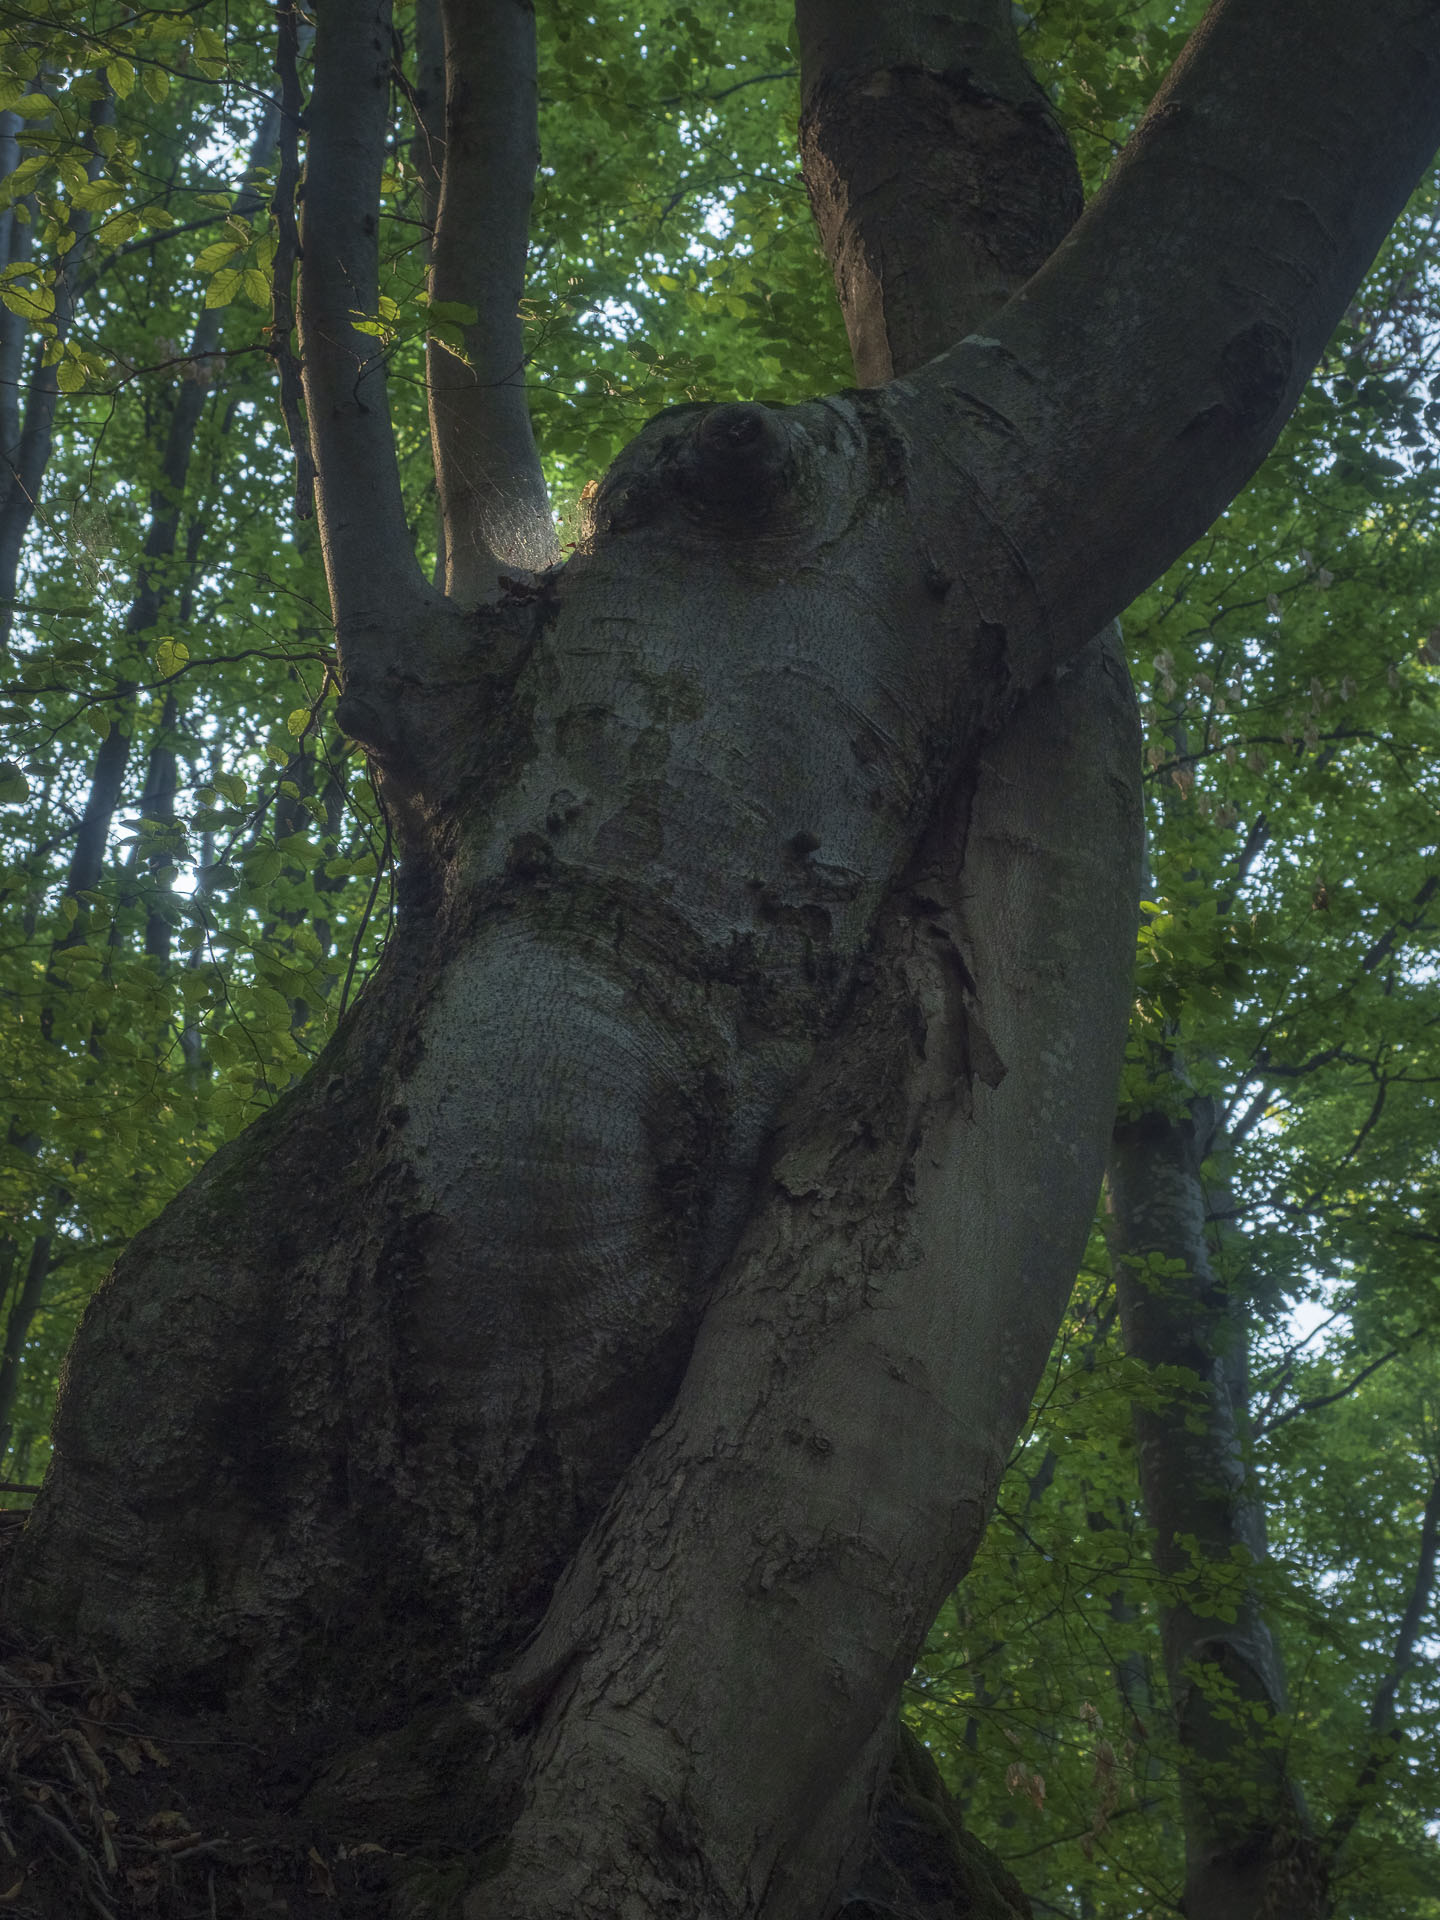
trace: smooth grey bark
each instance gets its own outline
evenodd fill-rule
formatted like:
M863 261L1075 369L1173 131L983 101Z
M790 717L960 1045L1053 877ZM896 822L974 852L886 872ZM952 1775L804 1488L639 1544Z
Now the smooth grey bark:
M879 8L862 0L798 0L802 82L800 144L807 188L835 278L859 384L877 386L926 362L994 313L1038 270L1081 211L1080 176L1064 130L1020 55L1009 0L968 0L942 8L912 0ZM959 326L945 331L947 313Z
M440 175L429 284L431 300L472 309L476 318L464 325L464 358L432 337L427 349L427 373L436 475L446 542L446 591L463 604L495 597L497 574L504 568L544 569L558 560L559 550L525 396L526 351L520 314L534 181L539 159L534 0L441 0L446 81L438 159Z
M689 1912L809 1916L864 1878L870 1812L890 1762L897 1691L942 1598L968 1566L1075 1273L1097 1184L1090 1128L1112 1100L1127 1015L1139 872L1138 724L1115 633L1018 705L943 802L874 920L864 988L785 1119L735 1263L707 1313L676 1403L573 1566L510 1685L547 1688L527 1797L505 1870L467 1902L467 1917L658 1910L684 1885ZM903 113L888 127L882 155L897 192L867 199L852 184L877 147L839 113L809 119L807 160L844 214L821 224L862 380L879 330L894 373L909 373L981 316L1059 242L1077 211L1078 187L1063 139L1048 123L1019 131L1009 144L1017 191L985 209L990 275L920 279L924 256L974 253L973 202L935 195L922 222L900 216L909 180L963 169L975 129ZM645 1858L643 1808L653 1799L684 1812L704 1841L685 1879ZM853 76L826 63L849 55L823 40L804 46L804 97L833 102ZM1009 16L998 12L971 44L999 65L1014 46ZM886 257L893 272L877 286L850 272L855 253ZM865 88L891 98L874 64ZM1046 1033L1044 1059L1024 1036Z
M310 447L317 469L318 518L334 616L351 678L364 672L371 652L390 666L394 648L413 631L419 570L409 541L390 419L382 343L354 327L353 318L378 312L378 205L388 126L389 80L393 51L389 0L320 0L316 7L315 83L306 113L308 139L299 277L299 334Z
M1111 1118L1134 890L1112 855L1136 829L1134 770L1116 762L1131 698L1092 636L1224 501L1261 453L1440 130L1440 16L1387 6L1338 68L1339 5L1227 0L1104 197L993 323L905 379L797 407L678 408L649 426L601 484L584 548L563 568L471 612L428 589L407 546L379 356L347 317L372 296L389 14L321 0L302 290L305 381L350 729L374 754L403 851L403 921L377 978L314 1070L141 1235L85 1316L55 1427L55 1463L8 1582L13 1613L101 1648L116 1670L188 1702L329 1717L334 1740L462 1693L470 1700L336 1762L324 1792L363 1825L505 1843L466 1901L470 1919L665 1913L809 1920L832 1910L860 1861L899 1686L935 1608L972 1551L1076 1266ZM1210 179L1215 157L1255 173L1243 198ZM1299 171L1317 220L1294 213Z
M1063 238L1082 206L1079 176L1069 144L1020 58L1011 8L988 0L962 0L945 11L800 5L802 112L800 140L810 192L861 381L910 374L1009 299ZM1138 895L1138 727L1118 628L1107 631L1083 654L1084 671L1058 677L1040 702L1022 701L1005 728L1007 766L981 766L977 805L1018 848L1028 844L1029 784L1043 778L1094 834L1090 860L1055 869L1042 911L1054 923L1090 928L1110 976L1110 1018L1117 1033L1126 1016L1116 986L1124 974ZM1111 812L1095 806L1087 782L1103 766L1116 794L1130 792L1131 804ZM1102 896L1116 912L1104 925L1093 924L1096 869L1110 873ZM1075 754L1056 755L1056 705L1078 741ZM939 873L948 870L939 822L922 854ZM897 893L886 911L903 926L907 901ZM971 879L962 869L955 904L961 905ZM1101 998L1088 1007L1098 1026L1105 1018Z

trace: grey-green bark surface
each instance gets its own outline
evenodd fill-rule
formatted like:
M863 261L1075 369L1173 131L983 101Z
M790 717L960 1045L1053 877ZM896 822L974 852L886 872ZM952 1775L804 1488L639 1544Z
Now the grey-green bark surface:
M303 371L350 730L371 752L402 848L402 921L379 973L314 1070L139 1237L85 1316L55 1428L55 1462L8 1585L18 1615L93 1645L120 1674L186 1703L324 1722L336 1753L316 1794L335 1820L442 1823L490 1860L465 1902L469 1920L668 1914L819 1920L863 1867L900 1682L940 1599L972 1553L1083 1247L1104 1151L1126 1014L1138 811L1130 690L1095 634L1228 498L1260 456L1440 129L1438 10L1387 5L1353 48L1340 7L1230 0L1154 114L1110 190L986 329L884 386L795 407L680 408L651 424L600 486L583 548L564 567L459 604L425 586L407 544L376 343L349 324L372 296L389 9L321 0L301 282ZM1213 182L1216 155L1255 174L1243 196Z

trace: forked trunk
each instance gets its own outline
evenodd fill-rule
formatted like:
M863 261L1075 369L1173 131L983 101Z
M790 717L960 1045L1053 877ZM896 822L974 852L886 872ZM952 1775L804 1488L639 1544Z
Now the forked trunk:
M603 482L583 550L560 571L495 578L550 545L542 508L516 527L464 478L473 438L502 459L520 505L542 497L513 382L513 324L475 279L485 236L522 232L530 167L488 164L479 58L520 57L531 22L519 0L443 0L448 92L434 285L478 314L433 415L451 599L424 586L409 548L378 341L352 324L377 304L377 220L393 42L386 0L319 0L300 296L306 406L345 685L339 720L373 755L403 852L403 923L379 976L309 1076L142 1234L89 1310L68 1368L51 1473L9 1584L19 1615L101 1649L117 1674L245 1719L299 1718L330 1757L311 1804L370 1838L444 1835L470 1854L469 1920L821 1919L843 1899L893 1906L870 1838L900 1684L939 1602L971 1556L1077 1266L1098 1184L1127 1014L1139 823L1134 712L1114 638L1090 638L1222 507L1260 459L1440 129L1440 25L1395 5L1354 39L1339 0L1226 0L1094 209L984 331L914 366L944 275L891 322L863 206L821 208L838 267L855 268L854 340L885 332L889 385L798 407L678 408L650 425ZM933 12L896 4L894 48L864 29L869 10L835 0L806 59L924 68ZM1013 69L995 69L994 106L1054 133ZM843 200L849 164L807 82L811 133ZM969 0L952 11L998 33L1007 10ZM1341 72L1350 132L1331 142Z

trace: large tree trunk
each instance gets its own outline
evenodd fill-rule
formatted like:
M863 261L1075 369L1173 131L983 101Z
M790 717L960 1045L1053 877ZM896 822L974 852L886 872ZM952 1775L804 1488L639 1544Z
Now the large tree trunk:
M1372 29L1345 74L1361 123L1420 122L1379 164L1315 178L1262 119L1251 69L1276 32L1274 1L1229 7L1122 177L991 330L882 388L798 407L678 408L650 425L600 486L584 547L563 569L494 587L497 526L488 499L454 482L471 432L503 452L519 504L537 498L501 333L476 324L472 381L447 386L435 431L453 599L426 586L408 548L377 343L350 325L372 302L391 36L382 0L320 0L301 289L306 398L346 687L339 718L374 756L402 846L403 921L378 976L312 1072L141 1235L86 1314L56 1424L54 1465L10 1578L11 1605L178 1702L322 1720L333 1753L314 1802L364 1833L457 1832L477 1857L469 1920L674 1915L819 1920L862 1873L900 1685L938 1604L971 1556L1074 1273L1098 1186L1127 1011L1138 829L1132 702L1114 650L1089 639L1225 500L1261 455L1440 125L1420 70L1440 52L1435 23ZM1157 302L1143 235L1167 184L1220 141L1246 143L1274 191L1259 207L1190 182L1184 301ZM453 92L440 209L529 192L524 168L485 166ZM523 6L447 7L447 59L464 63ZM437 248L448 297L470 303L471 252ZM1243 289L1214 269L1242 235L1254 254ZM1334 21L1292 83L1329 72ZM1296 227L1297 172L1315 216Z

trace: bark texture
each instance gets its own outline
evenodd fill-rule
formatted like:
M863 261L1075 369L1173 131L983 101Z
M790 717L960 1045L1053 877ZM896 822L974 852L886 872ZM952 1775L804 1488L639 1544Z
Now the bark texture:
M882 8L858 0L798 0L802 68L801 154L811 203L834 275L860 384L877 385L919 366L989 318L1039 268L1081 211L1081 183L1067 137L1019 53L1008 0L967 0L943 9L909 0Z
M437 481L446 540L447 592L466 603L493 596L501 567L545 568L560 557L525 395L526 350L520 312L535 174L539 159L534 0L442 0L445 71L443 134L431 137L430 168L438 168L438 205L430 272L431 300L463 308L464 357L432 338L428 351L428 380Z
M346 689L341 721L373 753L403 851L403 921L382 970L314 1070L140 1236L85 1316L55 1427L55 1463L9 1579L17 1613L101 1649L115 1671L187 1702L327 1722L317 1808L465 1838L474 1868L467 1920L679 1915L820 1920L863 1879L899 1685L938 1602L968 1561L1062 1308L1091 1217L1125 1027L1139 823L1133 706L1113 649L1090 638L1223 502L1261 453L1440 126L1437 11L1387 7L1344 71L1351 134L1297 216L1292 195L1315 155L1250 81L1299 0L1229 4L1110 191L992 326L888 386L801 405L676 408L651 424L605 478L576 557L475 610L424 585L406 542L379 355L349 319L372 295L389 9L320 0L302 288L306 394ZM1220 153L1263 174L1241 197L1190 178ZM1316 74L1286 47L1284 108ZM1333 55L1341 10L1326 0L1318 37Z

